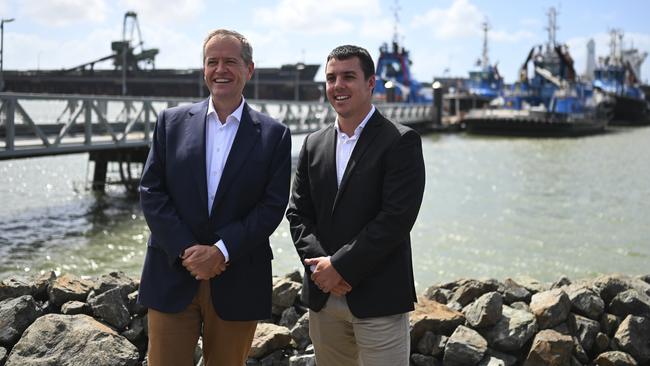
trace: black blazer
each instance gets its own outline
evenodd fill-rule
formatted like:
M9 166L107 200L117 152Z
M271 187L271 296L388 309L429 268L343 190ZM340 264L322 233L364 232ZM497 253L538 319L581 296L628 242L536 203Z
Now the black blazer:
M306 137L300 155L287 214L294 243L301 259L330 255L333 266L353 288L346 296L352 314L360 318L393 315L413 310L416 299L411 256L410 231L417 217L424 191L425 175L420 136L410 128L390 122L376 110L364 128L351 156L339 188L337 184L335 155L337 138L334 124ZM329 295L321 292L310 278L311 271L306 266L302 299L312 310L319 311L325 304Z
M212 245L222 238L229 252L230 262L228 269L220 275L210 280L213 306L220 317L226 320L250 320L270 318L272 281L271 266L272 253L269 243L269 237L282 219L288 199L291 168L291 141L289 129L266 115L256 112L246 105L214 199L211 215L208 215L208 197L206 175L205 127L208 99L200 103L165 110L159 115L154 133L153 142L144 170L140 187L141 206L151 232L148 244L139 292L139 304L165 312L179 312L189 305L197 291L199 284L180 263L179 256L184 249L195 243Z

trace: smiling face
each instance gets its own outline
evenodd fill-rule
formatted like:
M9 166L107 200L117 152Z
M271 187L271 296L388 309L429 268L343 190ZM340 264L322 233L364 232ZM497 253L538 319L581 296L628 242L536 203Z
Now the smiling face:
M358 57L352 57L343 60L332 58L327 62L326 69L326 93L330 103L337 113L340 122L360 123L366 115L371 110L372 91L375 85L375 77L373 74L366 80Z
M253 73L254 67L253 63L248 64L243 60L241 43L236 38L229 36L215 36L206 43L204 51L204 80L209 90L216 109L234 110L239 105L241 96L246 82L250 79Z

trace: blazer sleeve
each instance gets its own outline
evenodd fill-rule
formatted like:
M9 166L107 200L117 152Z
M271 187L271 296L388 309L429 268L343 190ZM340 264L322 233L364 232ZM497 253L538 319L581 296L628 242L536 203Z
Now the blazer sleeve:
M313 258L327 255L321 244L316 232L316 214L311 195L310 184L310 179L308 171L309 161L308 142L309 134L305 139L299 155L298 163L293 183L291 198L286 216L289 222L291 235L298 254L302 263L307 258Z
M383 180L382 201L380 210L374 219L370 221L352 241L342 246L331 258L332 265L347 282L353 287L374 270L392 253L397 246L409 244L409 236L418 214L423 197L425 181L425 171L420 137L415 131L409 130L398 139L391 149L386 152L386 170Z
M284 127L284 131L276 143L263 195L254 207L245 215L238 220L232 221L216 230L217 235L222 239L227 248L231 262L235 261L252 252L259 243L265 243L275 230L281 221L287 205L291 174L291 137L289 128Z
M168 192L167 188L166 159L166 125L167 111L163 111L159 116L154 130L152 144L143 172L139 188L141 206L147 223L152 233L151 241L155 241L155 246L161 249L166 253L170 267L176 262L184 249L197 242L188 225L180 218L173 201Z

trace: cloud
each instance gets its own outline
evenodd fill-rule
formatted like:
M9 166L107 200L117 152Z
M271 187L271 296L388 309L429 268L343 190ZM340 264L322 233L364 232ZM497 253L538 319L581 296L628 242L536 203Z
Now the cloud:
M21 3L21 13L33 19L40 24L53 27L64 27L74 25L81 23L100 23L105 20L109 10L105 0L52 0L46 1L26 0Z
M206 4L205 0L179 0L172 2L167 2L167 5L161 5L161 1L157 0L121 0L122 7L127 11L134 11L140 15L146 16L147 23L152 25L167 26L171 24L176 24L194 20L199 17L206 8Z
M341 0L329 0L325 7L323 1L313 0L282 0L274 7L263 7L252 10L254 21L261 25L275 29L284 33L293 32L301 32L312 35L321 34L340 34L353 32L356 23L380 13L380 5L378 0L361 0L357 1Z
M486 16L474 5L468 0L454 0L448 9L433 8L421 15L416 15L411 22L411 26L415 28L429 28L435 37L439 39L451 39L475 37L481 34L480 25Z
M536 35L531 31L523 30L512 32L507 31L503 30L493 30L495 31L490 31L488 36L490 41L500 42L507 43L515 43L526 40L531 40L535 39Z

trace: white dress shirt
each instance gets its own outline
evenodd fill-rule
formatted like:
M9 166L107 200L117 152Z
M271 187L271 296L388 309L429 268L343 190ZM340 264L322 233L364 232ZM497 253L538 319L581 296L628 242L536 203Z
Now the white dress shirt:
M225 122L220 121L213 104L212 98L209 98L209 104L206 119L206 166L207 178L208 200L208 212L210 215L214 200L225 165L241 120L245 100L242 96L242 102L234 112L227 117ZM216 244L224 256L227 263L229 260L229 255L223 240L219 240Z
M340 129L338 117L335 122L335 126L337 133L336 158L337 180L338 187L339 186L352 153L361 134L363 129L372 115L375 111L375 107L373 104L371 109L355 130L353 135L349 136Z

